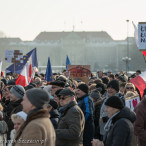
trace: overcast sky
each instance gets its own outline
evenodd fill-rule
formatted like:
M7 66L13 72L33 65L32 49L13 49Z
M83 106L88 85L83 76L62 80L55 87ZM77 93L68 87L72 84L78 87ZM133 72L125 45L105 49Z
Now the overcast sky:
M134 32L134 27L133 29L132 20L136 24L139 22L146 22L146 0L0 0L0 31L4 32L8 37L19 37L23 40L33 40L40 32L45 31L72 31L74 25L74 31L107 31L112 38L116 40L121 39L125 39L127 36L127 24L126 20L130 20L129 25L129 36L133 36Z

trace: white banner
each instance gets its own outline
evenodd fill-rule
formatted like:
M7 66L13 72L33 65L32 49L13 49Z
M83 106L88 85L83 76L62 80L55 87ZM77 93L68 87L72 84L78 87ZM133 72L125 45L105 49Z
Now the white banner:
M127 107L128 107L133 111L135 107L140 101L140 97L138 96L131 98L125 100L125 103Z

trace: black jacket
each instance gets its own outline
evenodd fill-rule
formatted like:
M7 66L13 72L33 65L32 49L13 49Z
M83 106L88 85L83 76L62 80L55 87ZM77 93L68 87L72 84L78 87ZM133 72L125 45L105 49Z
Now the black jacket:
M104 146L131 146L132 136L134 131L133 126L133 124L132 124L136 119L135 113L130 110L129 108L125 107L114 117L113 117L112 121L112 125L109 131L105 134L104 139Z
M52 109L50 112L50 119L54 127L54 129L56 129L58 124L59 118L59 113L57 109Z

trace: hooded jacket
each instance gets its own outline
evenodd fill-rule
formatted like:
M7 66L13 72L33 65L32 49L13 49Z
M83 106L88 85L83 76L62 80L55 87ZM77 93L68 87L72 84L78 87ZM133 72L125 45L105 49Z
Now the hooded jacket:
M125 107L114 117L113 117L111 126L109 131L107 131L104 137L103 143L104 141L104 146L131 146L132 137L134 132L133 124L136 119L136 117L135 113L130 110L129 108Z

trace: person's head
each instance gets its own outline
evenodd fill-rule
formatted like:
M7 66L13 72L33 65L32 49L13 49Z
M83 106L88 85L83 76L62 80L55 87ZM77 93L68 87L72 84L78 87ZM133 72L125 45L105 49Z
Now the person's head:
M89 91L90 93L96 88L96 84L94 83L95 84L91 84L89 87Z
M60 91L64 90L62 89L60 89L56 91L53 97L53 100L57 102L59 106L59 95Z
M59 81L60 80L56 81L53 81L49 84L52 85L51 90L51 95L54 96L55 92L60 89L63 89L65 85L65 82Z
M99 89L95 89L91 92L90 96L93 100L93 102L96 102L101 99L101 95L99 91L97 90Z
M87 94L88 94L89 90L88 86L86 84L82 83L83 84L79 84L76 90L76 94L77 98L79 98Z
M137 70L136 73L137 77L140 73L141 75L141 70Z
M35 83L37 88L41 86L42 85L41 78L40 77L36 77L33 82Z
M14 102L18 100L22 99L25 93L25 89L20 85L17 85L13 86L10 90L10 101L13 101Z
M110 80L108 76L105 76L101 78L103 83L106 85L108 84Z
M128 77L124 74L122 75L121 75L116 79L120 82L119 83L127 82L128 81Z
M27 90L23 98L23 99L22 103L21 103L23 107L23 111L28 114L31 110L36 109L36 108L43 109L46 104L47 106L50 98L48 93L46 93L48 92L44 90L39 88L32 88L34 89Z
M105 84L101 83L97 83L96 88L101 91L99 92L103 95L105 93L106 89Z
M115 78L114 74L109 74L109 77L110 81L114 79L115 79Z
M103 71L99 71L97 72L98 74L98 78L102 78L103 74Z
M119 84L118 80L111 80L107 86L107 90L108 94L109 97L114 95L119 92Z
M135 85L134 84L129 82L129 84L128 82L125 86L125 92L126 94L129 90L130 91L134 92L135 90Z
M68 104L72 101L75 100L75 94L71 89L67 88L66 88L61 91L59 93L60 106L64 106Z
M125 91L125 87L126 83L124 82L119 85L119 90L122 95L124 95Z
M119 97L115 96L110 96L112 97L109 97L105 103L105 112L107 112L109 119L111 117L116 113L124 108L124 106L123 102Z
M26 121L27 115L25 112L22 111L15 114L12 114L11 117L12 121L14 125L14 128L16 131L17 132L25 121Z

